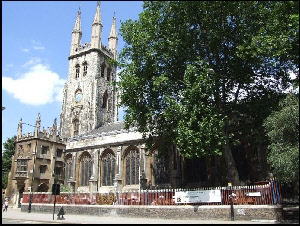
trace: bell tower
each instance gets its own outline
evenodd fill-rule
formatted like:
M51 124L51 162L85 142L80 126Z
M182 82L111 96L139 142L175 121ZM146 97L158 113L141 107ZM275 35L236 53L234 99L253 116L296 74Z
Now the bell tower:
M117 48L116 17L114 16L108 43L109 47L104 46L101 41L102 31L102 24L100 2L97 2L97 7L92 26L91 42L87 43L81 44L82 31L81 24L81 10L78 11L74 28L72 32L71 44L69 60L68 79L63 90L63 96L62 109L60 117L60 133L63 138L67 138L81 135L106 124L116 122L118 117L117 98L117 89L113 85L116 80L116 66L112 65L110 59L116 60Z

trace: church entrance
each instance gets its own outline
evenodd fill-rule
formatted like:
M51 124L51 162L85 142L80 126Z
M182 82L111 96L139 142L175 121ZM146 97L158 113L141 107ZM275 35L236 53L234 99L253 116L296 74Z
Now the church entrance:
M24 188L25 187L21 187L20 191L19 189L18 200L18 208L21 208L21 200L23 196Z

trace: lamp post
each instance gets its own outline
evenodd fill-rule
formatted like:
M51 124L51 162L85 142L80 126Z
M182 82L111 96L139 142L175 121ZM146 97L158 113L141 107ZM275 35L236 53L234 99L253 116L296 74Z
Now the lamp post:
M56 164L56 152L54 155L54 182L53 187L55 188L51 190L54 190L54 204L53 217L53 221L54 219L55 210L56 198L57 189L56 178L56 168L55 170Z

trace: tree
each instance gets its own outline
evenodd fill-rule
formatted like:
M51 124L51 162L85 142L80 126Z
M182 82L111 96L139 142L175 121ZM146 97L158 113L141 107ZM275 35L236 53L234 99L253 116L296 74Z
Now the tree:
M11 163L13 154L14 156L15 148L16 136L11 137L13 138L8 138L4 144L3 145L4 149L2 153L2 189L5 189L7 186L8 175L11 169Z
M269 147L268 145L269 150L268 161L276 177L283 182L293 182L299 183L299 94L289 93L287 97L280 102L278 111L274 111L264 122L264 127L270 142Z
M164 1L162 2L144 2L144 10L136 21L128 20L121 25L121 34L126 43L125 47L120 54L120 67L122 68L119 85L121 93L121 104L127 107L125 118L126 128L134 124L147 140L147 147L152 146L154 141L160 144L159 152L165 152L170 144L176 144L180 149L182 155L188 157L198 157L215 154L222 154L231 170L234 184L239 184L239 177L231 151L231 147L236 143L250 143L245 137L253 139L253 135L242 127L245 125L244 118L249 123L257 122L258 126L254 128L255 139L259 140L262 133L262 121L277 104L283 90L292 84L288 72L293 71L298 76L299 60L299 2L250 1L220 2L200 2ZM268 100L271 106L263 106L263 114L254 113L248 110L253 108L260 109L256 102L262 103L262 100ZM225 152L226 126L228 130L228 148Z

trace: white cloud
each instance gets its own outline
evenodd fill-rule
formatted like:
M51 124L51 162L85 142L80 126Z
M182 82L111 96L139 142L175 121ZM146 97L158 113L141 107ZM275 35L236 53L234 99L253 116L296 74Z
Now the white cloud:
M32 48L35 50L44 50L45 49L40 42L33 40L31 41L33 45Z
M41 60L40 58L32 58L24 64L23 63L22 67L26 67L30 65L38 64L42 61Z
M33 49L38 50L44 50L45 48L41 46L33 46Z
M29 49L25 48L21 48L22 53L23 52L27 52L25 53L29 52Z
M31 67L29 71L25 73L19 78L15 80L9 77L2 77L2 88L13 95L13 97L17 99L21 102L25 104L34 105L40 105L50 103L54 101L62 101L62 92L65 80L59 78L59 76L57 73L53 72L46 66L41 64L38 64Z

